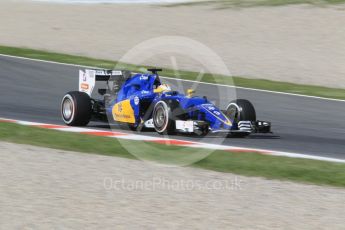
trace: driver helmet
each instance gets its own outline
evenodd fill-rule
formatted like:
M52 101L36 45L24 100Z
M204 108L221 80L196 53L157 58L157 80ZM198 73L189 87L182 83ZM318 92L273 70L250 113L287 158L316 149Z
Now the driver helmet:
M168 92L172 91L171 90L171 87L167 84L162 84L158 86L155 91L159 93Z

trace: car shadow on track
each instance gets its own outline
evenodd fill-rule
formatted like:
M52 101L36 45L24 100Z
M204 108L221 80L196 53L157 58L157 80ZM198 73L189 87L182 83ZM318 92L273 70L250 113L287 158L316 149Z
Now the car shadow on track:
M169 137L173 138L176 137L185 137L192 138L196 140L201 140L204 138L220 138L241 139L281 139L281 136L270 133L268 134L252 134L246 137L227 137L223 135L217 134L209 134L205 136L199 136L194 134L190 134L178 133L174 135L170 135ZM88 126L89 128L108 129L119 131L129 132L140 135L141 134L147 134L149 135L156 134L155 132L149 129L144 129L139 132L140 131L132 131L128 129L126 129L116 124L112 124L112 125L103 123L105 124L92 124Z
M250 139L281 139L281 136L277 135L269 134L253 134L245 138Z

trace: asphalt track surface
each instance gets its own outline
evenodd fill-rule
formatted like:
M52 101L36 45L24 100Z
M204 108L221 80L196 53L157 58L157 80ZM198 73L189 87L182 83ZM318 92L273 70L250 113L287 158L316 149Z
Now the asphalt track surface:
M227 138L213 136L199 139L204 142L212 143L221 141L223 145L227 145L254 148L258 148L290 152L345 159L345 102L280 94L244 89L236 89L236 98L245 98L251 101L256 108L258 119L271 121L274 134L256 134L243 139ZM78 71L81 67L50 63L0 56L0 117L29 121L57 124L63 124L60 115L60 102L63 95L67 92L78 88ZM197 87L197 95L205 95L223 109L232 98L224 98L224 92L233 88L200 83ZM190 82L178 82L174 80L168 80L173 86L180 85L186 89L194 84ZM199 138L183 135L178 135L173 138L195 141ZM88 126L100 129L110 129L105 125L91 122ZM145 132L145 135L159 135L153 132Z

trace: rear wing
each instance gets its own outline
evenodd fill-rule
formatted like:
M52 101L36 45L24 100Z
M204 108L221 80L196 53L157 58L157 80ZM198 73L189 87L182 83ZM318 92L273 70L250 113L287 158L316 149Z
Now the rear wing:
M128 74L128 71L116 70L88 69L84 69L86 70L79 70L79 90L80 92L84 92L91 96L93 90L95 86L96 81L107 81L112 80L118 78L123 78L125 74Z

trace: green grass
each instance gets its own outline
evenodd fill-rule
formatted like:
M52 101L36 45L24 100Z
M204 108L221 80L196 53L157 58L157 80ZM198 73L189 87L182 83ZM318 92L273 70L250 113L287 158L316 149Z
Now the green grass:
M98 137L74 133L68 133L57 131L25 126L9 123L0 123L0 140L10 142L40 146L58 149L74 151L135 159L137 158L130 154L124 146L134 146L142 152L146 154L146 160L157 161L162 163L175 164L174 160L190 154L204 154L206 150L174 146L169 146L157 144L149 144L138 141L121 140L121 144L118 139L103 137ZM330 185L340 187L345 187L345 164L302 159L269 156L252 153L234 153L222 151L215 151L205 158L191 165L193 167L224 172L229 172L249 176L258 176L273 179L287 180L324 185Z
M318 6L324 6L337 4L341 4L345 3L345 0L214 0L204 1L200 0L202 1L187 2L183 3L175 3L167 5L167 7L171 7L185 5L208 5L215 6L219 9L238 7L248 7L269 6L279 6L295 4L306 4Z
M206 73L200 81L211 83L216 83L226 85L234 85L240 87L244 87L256 89L270 90L273 91L299 94L337 99L345 99L345 89L324 87L320 86L314 86L267 80L263 79L252 79L244 77L234 76L213 75L213 74ZM111 69L115 67L141 72L150 66L140 66L112 61L72 55L36 50L32 49L0 46L0 54L4 54L35 59L38 59L57 62L105 68ZM179 75L178 78L189 80L193 80L197 79L198 73L187 71L179 71ZM176 78L175 71L170 69L164 69L161 75L168 77Z

